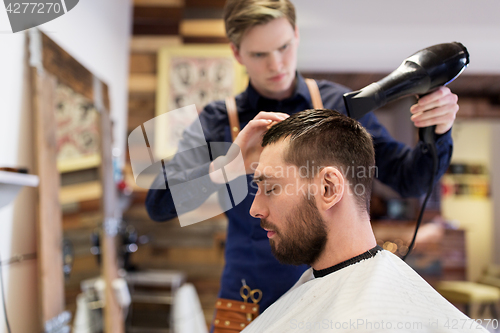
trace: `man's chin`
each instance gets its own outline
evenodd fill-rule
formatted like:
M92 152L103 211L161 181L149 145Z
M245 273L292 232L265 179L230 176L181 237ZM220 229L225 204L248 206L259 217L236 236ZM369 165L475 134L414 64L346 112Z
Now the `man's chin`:
M291 87L293 83L293 79L292 78L291 80L289 75L287 75L279 81L276 82L270 81L267 82L267 89L274 94L281 94L287 92Z
M301 265L296 263L293 259L286 255L285 255L279 251L279 247L274 239L270 239L270 241L271 251L273 255L281 264L288 265Z

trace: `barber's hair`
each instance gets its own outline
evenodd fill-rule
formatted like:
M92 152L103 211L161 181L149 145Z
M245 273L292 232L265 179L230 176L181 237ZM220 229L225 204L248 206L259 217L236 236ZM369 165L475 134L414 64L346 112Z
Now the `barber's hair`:
M336 111L325 109L310 109L295 114L271 127L265 134L262 141L262 147L288 139L290 140L283 154L284 162L307 170L306 175L299 171L299 175L312 180L323 167L332 166L337 167L343 174L345 178L349 183L351 192L355 195L356 201L360 210L369 212L370 200L372 185L372 178L376 170L375 165L375 155L372 137L359 122Z
M224 18L226 33L229 40L239 48L243 36L249 29L255 26L267 23L275 19L284 17L289 21L293 28L295 28L296 22L295 9L292 3L288 0L227 0L224 9Z

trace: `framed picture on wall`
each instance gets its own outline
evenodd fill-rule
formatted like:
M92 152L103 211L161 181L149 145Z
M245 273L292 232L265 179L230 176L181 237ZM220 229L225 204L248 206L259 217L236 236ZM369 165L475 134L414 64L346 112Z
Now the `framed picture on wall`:
M201 44L199 45L186 45L175 47L165 47L160 50L158 56L158 79L156 101L155 140L156 144L155 153L159 156L166 157L175 155L183 130L196 119L196 114L191 113L173 112L167 116L157 117L174 110L194 104L199 114L205 105L214 100L222 100L229 96L233 96L243 91L246 87L248 80L244 67L237 63L228 44Z
M63 83L58 83L55 92L56 107L55 111L57 151L57 166L60 173L92 168L99 166L101 161L100 153L99 126L99 115L94 103L84 96Z

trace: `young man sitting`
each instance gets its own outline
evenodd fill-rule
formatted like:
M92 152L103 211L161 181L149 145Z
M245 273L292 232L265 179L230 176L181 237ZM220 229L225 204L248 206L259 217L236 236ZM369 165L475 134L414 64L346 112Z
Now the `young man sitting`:
M462 313L440 295L411 268L397 256L377 246L370 222L369 207L372 177L376 176L375 157L372 138L360 123L335 111L327 110L306 110L293 115L271 127L262 138L263 150L253 178L259 188L250 211L251 216L261 219L261 227L266 230L273 254L281 263L296 265L306 264L311 266L301 277L295 285L246 328L244 332L346 331L447 332L487 332L482 327ZM247 131L262 129L262 124L256 121L249 123L242 133L244 138Z

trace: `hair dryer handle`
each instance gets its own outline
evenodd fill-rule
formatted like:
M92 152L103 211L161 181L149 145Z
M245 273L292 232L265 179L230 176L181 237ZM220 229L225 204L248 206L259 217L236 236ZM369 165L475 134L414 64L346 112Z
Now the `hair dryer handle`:
M434 144L435 142L435 133L436 125L432 125L427 127L419 128L419 135L420 137L425 143L430 144Z
M419 128L419 137L426 143L430 145L435 143L435 133L436 125L432 125L427 127ZM436 90L436 89L431 90L431 91L421 95L419 95L419 98L423 97L430 94Z

